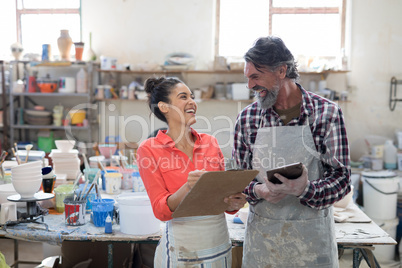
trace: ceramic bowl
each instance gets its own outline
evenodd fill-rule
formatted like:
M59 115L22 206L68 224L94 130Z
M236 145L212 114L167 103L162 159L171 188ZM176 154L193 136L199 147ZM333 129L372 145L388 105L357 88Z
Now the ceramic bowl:
M73 149L74 145L75 145L75 141L73 140L55 140L55 144L58 150L60 150L62 152L68 152Z
M43 175L42 174L38 174L32 175L34 174L30 174L28 175L12 175L12 181L15 180L21 181L32 180L42 179L43 177Z
M14 176L23 176L38 175L42 173L41 171L41 167L34 167L34 168L16 169L13 168L11 171L11 175Z
M38 179L34 180L12 180L12 184L17 193L21 195L22 198L29 198L33 197L36 192L40 189L42 181L42 179Z
M25 163L15 166L10 169L13 171L22 170L28 168L37 168L37 167L41 169L42 167L42 162L40 161L33 161L31 162Z
M98 148L100 152L104 157L108 159L116 152L117 148L117 144L100 144L99 143Z

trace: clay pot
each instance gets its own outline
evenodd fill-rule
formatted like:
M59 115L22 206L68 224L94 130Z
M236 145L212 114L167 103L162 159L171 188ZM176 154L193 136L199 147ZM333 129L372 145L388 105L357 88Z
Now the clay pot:
M70 60L70 52L72 44L73 43L71 38L69 35L69 31L67 30L61 30L60 32L60 36L57 41L60 54L62 60Z

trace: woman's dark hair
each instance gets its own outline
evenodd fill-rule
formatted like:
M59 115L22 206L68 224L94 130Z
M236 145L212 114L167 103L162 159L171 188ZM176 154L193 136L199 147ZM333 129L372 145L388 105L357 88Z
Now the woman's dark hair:
M282 40L281 38L273 36L258 38L253 47L248 50L244 57L245 61L253 63L256 69L260 71L264 67L269 69L273 71L278 67L286 63L287 67L286 77L292 79L296 82L299 78L299 74L297 69L297 65L293 56Z
M154 113L156 117L162 121L167 123L167 120L164 114L160 110L157 104L161 101L166 103L170 103L169 96L171 92L179 82L185 84L177 78L153 77L149 78L145 81L145 90L148 96L148 102L150 110Z

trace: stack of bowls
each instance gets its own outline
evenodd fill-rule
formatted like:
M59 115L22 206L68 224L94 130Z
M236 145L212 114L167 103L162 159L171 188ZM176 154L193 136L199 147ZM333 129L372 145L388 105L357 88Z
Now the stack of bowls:
M33 198L34 194L40 189L42 181L42 161L33 161L35 162L30 162L13 167L11 169L12 184L16 192L20 194L21 198Z

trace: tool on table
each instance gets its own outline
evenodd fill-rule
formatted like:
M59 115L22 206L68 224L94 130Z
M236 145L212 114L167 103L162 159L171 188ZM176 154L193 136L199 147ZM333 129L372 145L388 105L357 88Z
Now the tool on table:
M92 183L91 184L91 185L84 198L82 199L86 200L88 195L96 183L100 175L100 171L98 171Z
M29 162L28 161L29 153L33 146L32 144L29 144L25 146L25 147L27 154L25 159L25 163Z
M11 148L12 151L14 156L16 159L18 166L20 163L19 158L17 154L16 153L15 149L13 148Z
M119 151L120 160L120 164L125 170L128 164L126 160L124 158L123 153L122 155L121 151Z
M83 173L79 172L73 184L73 188L76 186L79 180L82 176L82 174Z

